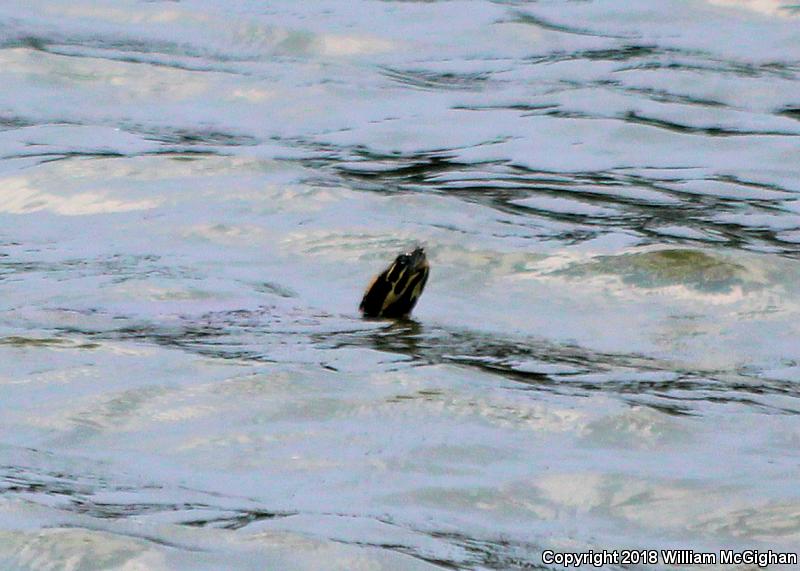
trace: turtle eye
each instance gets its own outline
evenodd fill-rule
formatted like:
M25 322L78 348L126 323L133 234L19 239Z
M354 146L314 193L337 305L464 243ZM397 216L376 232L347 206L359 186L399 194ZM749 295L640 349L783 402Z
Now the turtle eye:
M397 261L398 264L403 265L407 265L409 262L409 256L405 254L401 254L403 255L398 256Z

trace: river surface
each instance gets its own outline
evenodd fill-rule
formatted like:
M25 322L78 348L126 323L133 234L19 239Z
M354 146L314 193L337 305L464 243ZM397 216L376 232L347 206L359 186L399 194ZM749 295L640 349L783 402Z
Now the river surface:
M800 535L800 5L789 0L430 1L33 0L0 4L0 568L5 571L564 569L543 563L543 551L671 548L797 551ZM411 321L362 321L356 309L365 286L398 252L424 244L433 271Z

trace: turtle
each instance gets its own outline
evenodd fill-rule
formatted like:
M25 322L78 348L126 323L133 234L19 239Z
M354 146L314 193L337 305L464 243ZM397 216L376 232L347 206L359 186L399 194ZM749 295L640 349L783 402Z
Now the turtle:
M385 270L372 279L366 290L359 307L364 317L377 317L401 319L409 317L426 284L429 273L429 266L423 247L417 247L412 251L400 253L396 258Z

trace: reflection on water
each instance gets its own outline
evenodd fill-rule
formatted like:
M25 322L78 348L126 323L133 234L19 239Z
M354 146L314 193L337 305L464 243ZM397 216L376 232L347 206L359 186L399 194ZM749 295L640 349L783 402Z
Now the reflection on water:
M106 569L519 569L542 568L541 551L634 548L792 550L800 539L796 482L800 368L798 349L800 62L796 8L779 2L718 0L675 3L499 2L220 3L214 0L96 3L39 0L0 9L0 276L0 568ZM361 320L355 309L369 277L410 244L424 244L432 266L431 280L410 321Z
M673 285L682 285L709 293L720 292L729 292L735 286L741 286L744 282L745 268L739 265L721 260L700 251L673 249L650 252L627 254L620 256L599 256L585 268L570 268L561 272L567 275L603 274L608 273L622 276L625 282L640 287L663 287Z

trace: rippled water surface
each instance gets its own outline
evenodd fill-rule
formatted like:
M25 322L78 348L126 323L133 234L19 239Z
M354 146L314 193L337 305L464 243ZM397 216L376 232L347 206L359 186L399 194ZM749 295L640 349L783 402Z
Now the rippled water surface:
M800 532L800 6L788 0L549 1L81 1L35 1L0 4L0 565L4 570L543 569L542 551L636 548L797 550ZM427 247L432 277L411 321L364 321L355 311L365 284L399 252L417 243Z

